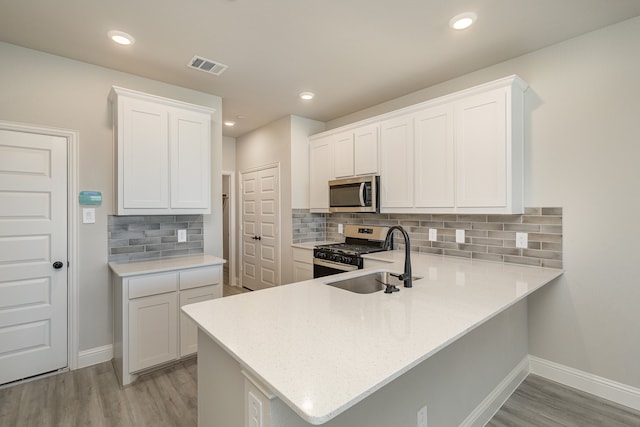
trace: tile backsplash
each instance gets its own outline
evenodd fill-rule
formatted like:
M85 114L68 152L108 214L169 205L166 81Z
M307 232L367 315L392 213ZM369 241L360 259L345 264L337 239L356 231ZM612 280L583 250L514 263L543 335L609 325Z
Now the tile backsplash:
M177 215L155 216L108 216L108 235L109 261L130 261L177 256L182 256L203 253L204 244L203 221L202 215ZM178 242L178 229L187 229L187 242Z
M562 268L562 226L563 212L562 208L550 207L538 208L525 208L525 213L521 215L453 214L313 214L306 210L294 210L293 215L293 243L328 240L333 241L343 241L345 237L337 232L338 224L364 224L390 226L395 225L402 225L409 234L413 251L459 257L555 268ZM515 241L516 232L528 232L528 248L516 248ZM455 236L457 228L465 230L465 243L456 243ZM437 229L437 241L431 242L428 238L429 228ZM305 234L306 229L313 229L313 233Z
M321 241L325 240L326 234L326 223L325 214L319 213L310 213L309 210L303 209L294 209L292 212L292 223L293 231L292 235L293 243L304 243L308 242Z

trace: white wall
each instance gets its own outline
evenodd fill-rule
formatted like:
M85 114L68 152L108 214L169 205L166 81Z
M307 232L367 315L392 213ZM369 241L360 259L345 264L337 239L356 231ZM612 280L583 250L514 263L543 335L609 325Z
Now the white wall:
M219 97L174 86L124 73L31 50L0 42L0 119L79 131L79 190L97 190L103 192L103 204L96 209L96 224L80 224L79 231L79 313L79 329L80 351L112 344L112 316L111 293L107 263L107 216L114 213L113 198L113 164L112 115L108 97L111 86L115 85L215 108L212 143L213 171L220 171L221 147L221 101ZM222 256L222 245L216 238L221 232L220 174L214 172L212 179L214 214L205 217L205 239L210 253ZM76 200L78 195L69 195Z
M239 174L247 170L267 165L278 164L280 168L280 211L281 279L282 283L289 283L292 279L292 269L286 261L292 259L292 255L290 246L292 239L291 195L291 172L290 137L291 117L287 116L242 136L236 139L236 166ZM241 203L240 184L241 179L239 176L237 190L239 207ZM241 223L241 210L238 208L236 224L238 228ZM238 229L238 247L241 242L241 234ZM238 258L238 264L242 265L242 260Z
M281 284L293 283L292 242L292 207L308 207L308 198L305 206L300 200L304 200L301 192L308 192L308 159L307 136L324 130L324 123L292 115L280 119L240 137L236 141L236 166L239 173L257 167L276 163L280 165L281 233ZM237 222L239 228L241 210L238 209ZM238 230L238 242L241 235ZM238 192L238 201L240 204L240 196ZM237 264L241 264L240 257ZM239 192L239 183L237 187Z
M635 18L449 81L328 123L328 129L511 74L517 74L531 85L526 97L528 111L526 137L526 206L560 206L564 208L564 276L553 285L544 288L529 299L529 336L530 354L635 387L640 387L640 289L636 268L640 257L637 217L640 207L640 139L640 18Z
M236 171L236 139L231 137L222 137L222 171Z

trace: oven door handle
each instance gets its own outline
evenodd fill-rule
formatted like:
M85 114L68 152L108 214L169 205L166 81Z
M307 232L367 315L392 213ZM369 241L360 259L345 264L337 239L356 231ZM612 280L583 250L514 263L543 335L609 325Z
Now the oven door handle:
M357 270L358 266L346 264L338 263L330 261L321 260L317 258L313 258L313 264L329 268L331 268L343 271L350 271Z
M367 183L363 182L360 185L359 193L360 205L361 207L365 207L366 206L364 198L364 196L366 184Z

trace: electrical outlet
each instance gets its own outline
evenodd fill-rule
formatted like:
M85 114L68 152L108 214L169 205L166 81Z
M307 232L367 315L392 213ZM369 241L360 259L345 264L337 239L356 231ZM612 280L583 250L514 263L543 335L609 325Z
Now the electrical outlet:
M456 243L465 243L465 230L458 230L460 229L456 230Z
M426 405L420 409L417 413L417 427L427 427L427 407Z
M527 248L528 246L528 233L521 232L517 232L516 235L516 248Z
M344 230L344 225L342 224L338 224L338 232L339 234L343 234Z
M429 230L429 241L437 241L437 229L431 228Z
M187 240L187 234L186 229L181 229L179 230L178 231L178 242L186 242Z

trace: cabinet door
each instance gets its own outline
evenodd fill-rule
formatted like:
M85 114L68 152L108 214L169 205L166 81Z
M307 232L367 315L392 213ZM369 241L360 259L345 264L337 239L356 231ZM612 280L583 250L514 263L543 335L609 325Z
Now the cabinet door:
M453 126L453 105L446 105L428 109L416 114L414 119L415 133L414 137L415 161L414 177L415 189L415 208L431 208L436 207L453 208L455 203L455 169L454 164L455 160Z
M197 352L197 325L187 316L180 311L180 358ZM216 287L221 288L220 284L215 286L208 286L181 291L180 296L180 307L189 304L214 299L217 295Z
M378 174L379 170L378 152L379 148L378 143L378 125L370 125L355 130L354 135L354 174L359 175Z
M157 295L135 299L129 301L129 360L130 372L134 372L176 359L177 355L177 297L176 292Z
M122 122L117 125L122 127L122 140L119 140L118 149L122 154L119 163L121 195L124 209L149 208L169 208L169 179L168 158L169 154L168 123L168 112L166 107L141 100L124 98L122 102Z
M311 212L328 212L329 204L329 195L328 182L332 179L331 162L331 144L328 138L316 140L311 142L310 147L309 165L310 177L310 191L309 195Z
M333 141L333 170L335 178L340 178L349 177L354 175L354 144L353 133L350 131L336 135Z
M206 114L178 109L172 109L170 116L171 176L171 209L203 209L203 213L210 213L210 147L211 143L210 132L210 116Z
M458 207L498 208L505 207L507 203L507 146L506 103L507 91L503 88L486 93L469 97L457 103L456 110L456 171L457 176L456 197Z
M414 156L413 145L413 118L407 116L383 121L381 125L381 176L380 180L381 192L381 209L396 208L412 208L414 201L414 179L413 160Z
M296 261L294 261L294 282L298 282L313 279L313 266L312 264Z

